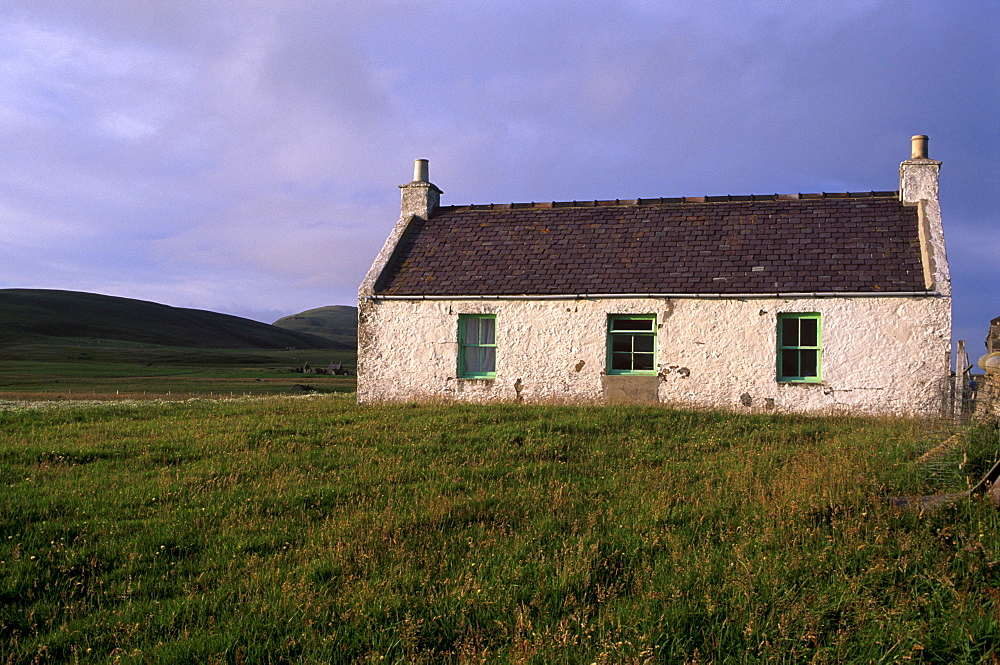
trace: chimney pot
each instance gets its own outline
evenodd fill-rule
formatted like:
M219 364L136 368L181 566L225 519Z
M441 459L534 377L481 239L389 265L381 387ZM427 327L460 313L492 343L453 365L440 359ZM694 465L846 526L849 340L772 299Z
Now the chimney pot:
M911 159L928 159L928 136L924 135L914 135L911 139Z
M416 159L414 163L414 175L413 180L416 182L429 182L429 174L428 159Z

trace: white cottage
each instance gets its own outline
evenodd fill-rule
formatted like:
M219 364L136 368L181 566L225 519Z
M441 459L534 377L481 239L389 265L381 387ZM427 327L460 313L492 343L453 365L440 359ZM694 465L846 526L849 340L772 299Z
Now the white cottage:
M911 158L900 165L900 191L439 206L440 190L428 181L427 160L417 160L414 181L402 187L402 215L359 290L358 401L363 402L443 399L479 402L510 400L577 402L633 401L698 407L807 412L848 411L875 414L938 414L943 409L950 366L951 307L950 282L938 196L939 162L927 158L927 136L915 136Z

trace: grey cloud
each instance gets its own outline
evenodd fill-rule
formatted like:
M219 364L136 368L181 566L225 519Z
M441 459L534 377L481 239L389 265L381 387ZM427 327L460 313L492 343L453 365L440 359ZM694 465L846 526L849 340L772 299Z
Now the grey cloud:
M957 294L981 292L1000 260L977 248L992 239L992 203L986 195L997 179L998 9L984 3L884 2L793 3L783 2L499 2L198 2L111 0L101 3L40 1L0 7L4 37L0 44L0 224L3 285L78 288L238 313L353 302L357 284L396 218L399 190L415 157L430 158L432 179L445 191L444 203L894 188L910 133L930 133L932 155L943 160L942 203L949 228ZM956 320L963 335L1000 313L1000 301L977 305L956 296Z

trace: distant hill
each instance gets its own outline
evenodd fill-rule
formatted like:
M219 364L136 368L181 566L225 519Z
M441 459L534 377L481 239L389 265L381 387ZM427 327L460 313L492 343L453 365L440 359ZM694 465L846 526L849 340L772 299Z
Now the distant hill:
M317 308L279 319L273 325L283 328L326 338L338 343L348 345L353 349L357 347L357 307L337 305Z
M345 349L352 348L329 339L273 326L244 318L201 310L172 307L145 301L73 291L18 289L0 289L0 341L18 339L27 336L61 338L93 338L192 348L242 348L279 349L288 347Z

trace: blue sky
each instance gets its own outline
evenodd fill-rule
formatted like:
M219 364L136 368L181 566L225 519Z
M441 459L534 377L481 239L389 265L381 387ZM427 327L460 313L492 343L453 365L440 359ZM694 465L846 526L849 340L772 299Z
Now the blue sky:
M427 158L444 204L550 200L897 189L899 162L908 157L910 135L928 134L931 157L942 161L941 198L954 284L955 338L968 340L973 357L982 352L989 319L1000 315L1000 248L995 207L1000 179L1000 4L992 0L753 1L449 2L432 0L385 2L103 0L99 3L27 1L0 4L0 288L51 288L90 291L235 314L266 321L322 305L355 304L357 286L398 216L399 185L411 180L413 158Z

